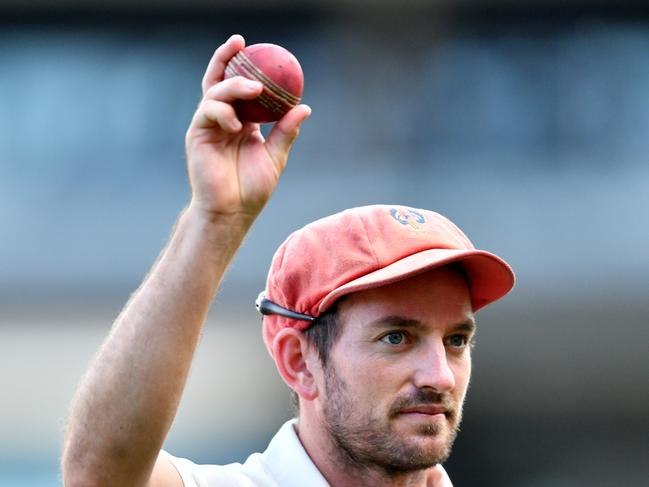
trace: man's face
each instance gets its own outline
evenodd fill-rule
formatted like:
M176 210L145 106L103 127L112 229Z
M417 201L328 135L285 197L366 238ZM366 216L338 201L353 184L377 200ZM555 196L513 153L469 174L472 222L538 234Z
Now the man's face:
M475 327L467 284L461 274L448 266L394 284L349 295L339 306L339 317L342 333L330 352L329 360L324 370L324 392L321 404L320 415L339 452L358 466L378 467L388 472L406 472L420 470L444 461L448 456L458 428L471 370L471 342Z

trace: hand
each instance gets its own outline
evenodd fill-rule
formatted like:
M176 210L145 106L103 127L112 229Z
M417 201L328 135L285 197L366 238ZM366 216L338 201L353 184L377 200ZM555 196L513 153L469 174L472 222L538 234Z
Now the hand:
M265 140L258 124L239 121L231 104L235 99L253 99L262 92L262 83L235 76L224 81L225 67L230 59L246 46L242 36L234 35L216 50L207 68L202 83L203 97L186 134L186 145L189 177L192 190L192 201L190 206L210 216L236 216L254 219L269 199L285 167L290 149L299 132L300 125L312 112L306 104L295 107L277 122Z

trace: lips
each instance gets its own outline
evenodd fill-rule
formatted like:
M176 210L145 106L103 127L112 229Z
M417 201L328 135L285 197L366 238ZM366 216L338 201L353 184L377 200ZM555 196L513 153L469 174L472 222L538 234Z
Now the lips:
M410 407L400 411L400 414L415 414L434 415L441 414L448 415L448 411L445 407L437 405L422 405L420 406Z

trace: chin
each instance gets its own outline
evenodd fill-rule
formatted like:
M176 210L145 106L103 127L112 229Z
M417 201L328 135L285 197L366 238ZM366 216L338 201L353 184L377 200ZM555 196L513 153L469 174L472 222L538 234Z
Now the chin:
M455 435L451 434L441 434L434 437L420 437L415 440L415 448L419 450L421 457L427 459L428 466L444 463L450 455L455 438Z
M434 428L429 425L421 425L402 436L405 450L410 451L422 460L430 466L446 461L450 454L454 442L457 435L456 431L448 423L443 425L436 425Z

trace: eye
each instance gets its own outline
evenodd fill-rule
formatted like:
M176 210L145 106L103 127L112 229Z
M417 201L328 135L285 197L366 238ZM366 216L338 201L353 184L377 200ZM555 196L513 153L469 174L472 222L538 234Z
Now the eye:
M406 338L404 332L390 332L382 337L381 340L385 343L392 345L400 345L404 343Z
M447 338L447 344L452 347L457 348L462 348L466 346L468 342L468 337L464 335L460 334L455 334Z

